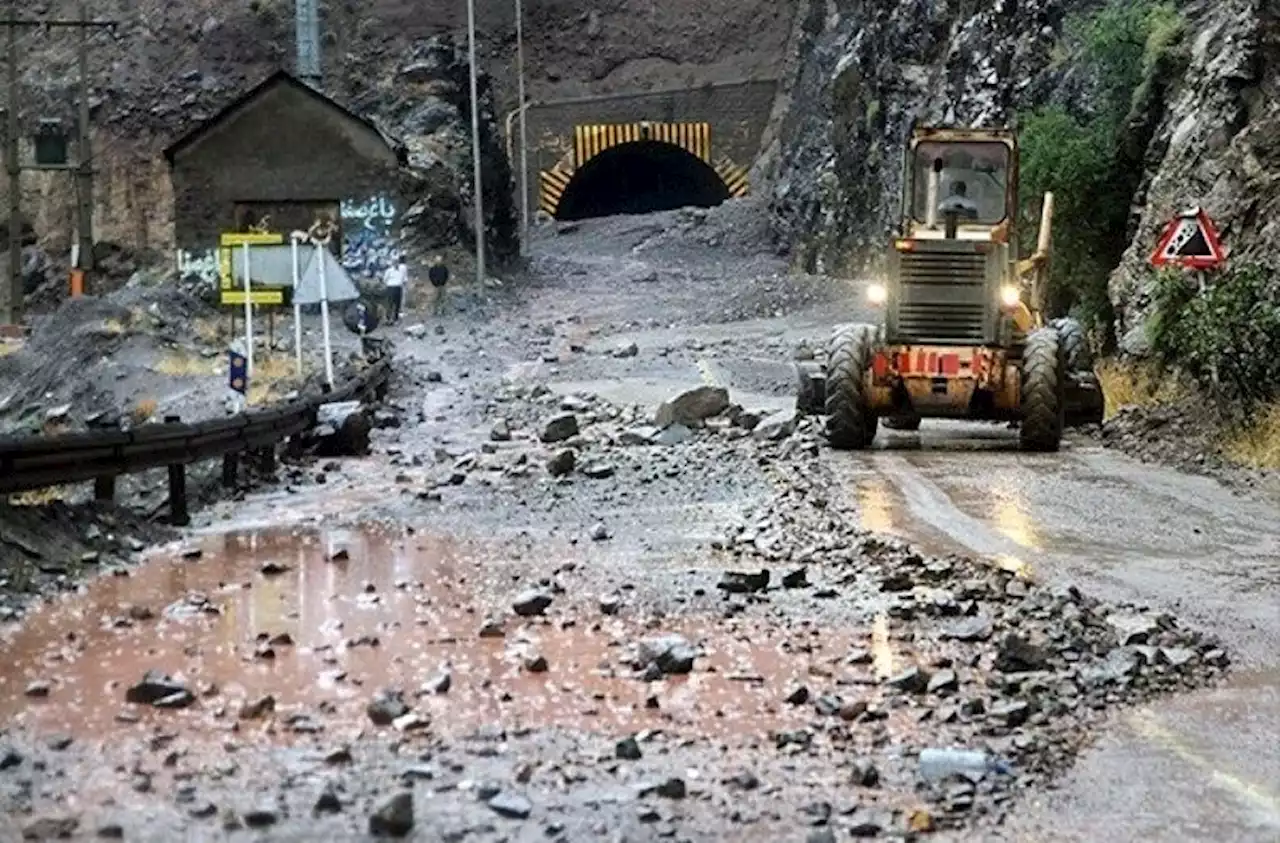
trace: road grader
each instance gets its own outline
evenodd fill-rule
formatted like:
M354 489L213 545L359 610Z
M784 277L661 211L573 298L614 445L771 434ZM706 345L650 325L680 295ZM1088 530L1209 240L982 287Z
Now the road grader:
M901 224L889 252L884 279L867 285L867 302L879 312L878 324L843 325L834 331L824 361L798 362L798 412L826 416L826 435L832 447L843 450L869 448L882 418L890 429L916 430L922 418L954 418L1016 423L1024 450L1057 451L1065 427L1102 421L1103 400L1087 341L1079 323L1068 317L1046 321L1044 302L1050 253L1053 195L1044 195L1036 248L1030 258L1020 260L1017 213L1018 145L1013 129L913 128L906 151Z

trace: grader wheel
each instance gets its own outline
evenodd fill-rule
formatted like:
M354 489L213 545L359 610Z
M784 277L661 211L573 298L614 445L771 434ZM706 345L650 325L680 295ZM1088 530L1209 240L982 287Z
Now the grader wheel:
M832 447L841 450L864 449L870 446L876 434L879 419L869 410L865 389L865 374L871 366L875 334L873 326L854 325L837 332L831 342L827 369L825 410L828 417L826 432Z
M1021 381L1021 415L1020 438L1023 449L1034 451L1055 451L1059 449L1065 422L1065 392L1067 375L1065 353L1057 331L1052 328L1041 328L1028 335L1023 354Z

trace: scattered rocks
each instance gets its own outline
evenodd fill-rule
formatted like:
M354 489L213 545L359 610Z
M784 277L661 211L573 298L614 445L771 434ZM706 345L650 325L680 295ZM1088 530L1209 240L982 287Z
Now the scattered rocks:
M569 475L573 472L577 462L577 456L574 450L565 448L557 452L548 460L546 465L548 473L553 477L561 477Z
M686 674L692 671L698 652L680 635L666 635L661 637L648 639L640 643L637 657L633 663L637 670L644 670L653 666L660 675L673 674Z
M771 575L769 570L763 569L757 572L724 571L716 587L727 593L747 593L767 590Z

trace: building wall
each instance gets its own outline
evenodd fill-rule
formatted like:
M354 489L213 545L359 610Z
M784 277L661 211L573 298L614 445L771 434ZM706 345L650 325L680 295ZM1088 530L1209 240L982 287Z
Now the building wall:
M398 249L398 219L403 210L398 190L398 166L393 150L370 128L284 82L263 92L255 102L177 153L173 162L174 229L179 269L187 274L216 275L216 249L220 233L244 229L245 223L270 215L269 229L284 232L309 226L319 213L338 211L342 224L342 257L354 276L377 275Z
M640 122L706 122L711 124L712 161L726 157L749 169L759 152L760 142L778 89L776 80L756 80L672 91L612 96L534 106L528 109L530 207L537 207L538 171L551 168L566 155L572 155L575 125ZM518 138L513 147L518 167ZM517 134L513 120L513 134Z

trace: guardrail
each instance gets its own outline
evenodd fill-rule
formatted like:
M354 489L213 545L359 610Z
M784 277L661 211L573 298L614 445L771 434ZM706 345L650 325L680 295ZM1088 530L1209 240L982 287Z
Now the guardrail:
M95 481L95 496L100 500L112 498L117 477L163 467L169 468L170 522L181 525L188 523L185 476L185 465L219 457L223 458L223 483L233 485L237 474L237 454L267 447L273 460L275 444L314 426L321 405L385 395L390 373L390 359L381 358L335 390L299 398L279 406L250 410L230 417L189 424L175 416L128 430L104 430L35 437L0 437L0 495L77 482Z

